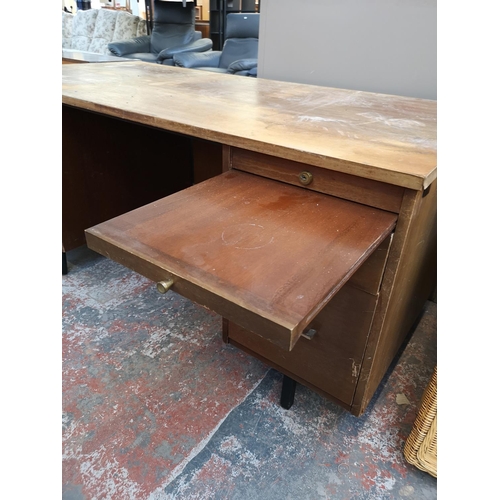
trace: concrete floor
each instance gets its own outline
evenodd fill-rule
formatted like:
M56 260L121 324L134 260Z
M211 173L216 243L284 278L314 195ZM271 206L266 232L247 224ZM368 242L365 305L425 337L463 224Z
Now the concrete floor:
M411 337L385 377L365 414L358 418L299 384L293 407L285 411L279 404L282 377L278 372L221 341L221 318L171 292L164 296L157 293L152 282L83 247L68 253L69 273L62 278L63 312L63 373L62 496L63 500L100 499L166 499L294 500L437 499L437 479L405 462L402 449L415 419L421 397L436 363L436 302L428 301Z

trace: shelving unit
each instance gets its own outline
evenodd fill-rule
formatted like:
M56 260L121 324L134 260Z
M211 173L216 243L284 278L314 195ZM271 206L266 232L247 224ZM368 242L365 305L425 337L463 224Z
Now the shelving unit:
M101 1L101 8L105 9L114 10L122 10L127 12L132 13L132 10L130 6L130 0L124 0L120 1L114 0L104 0L106 1Z
M210 37L213 43L213 50L222 50L225 38L226 18L227 14L235 12L260 12L260 2L255 0L210 0Z
M153 14L152 5L152 0L144 0L144 4L146 19L147 34L150 35L152 31Z
M147 35L151 35L153 29L154 11L154 0L144 0L145 11L147 24ZM196 0L188 0L190 1L194 1L195 8L197 7L197 3ZM179 2L183 1L184 0L179 0Z

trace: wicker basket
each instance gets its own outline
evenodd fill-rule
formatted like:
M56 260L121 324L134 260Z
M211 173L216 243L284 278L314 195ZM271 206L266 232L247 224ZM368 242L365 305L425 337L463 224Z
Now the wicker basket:
M423 395L421 405L413 427L407 440L404 447L404 456L409 463L428 473L437 478L437 367L435 367L430 381Z

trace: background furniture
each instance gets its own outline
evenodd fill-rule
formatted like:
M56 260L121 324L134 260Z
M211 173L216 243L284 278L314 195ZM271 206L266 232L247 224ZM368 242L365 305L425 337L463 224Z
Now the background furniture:
M124 1L118 2L115 0L101 0L101 8L115 10L124 10L129 12L132 13L132 11L130 5L130 0L126 0Z
M211 51L203 53L179 54L174 55L174 65L186 68L191 68L216 72L233 74L245 76L257 76L259 21L260 13L254 13L248 14L240 13L227 14L226 38L222 51Z
M436 103L432 101L259 79L242 79L137 62L123 64L63 65L63 108L74 118L69 127L63 115L63 142L70 159L92 154L93 144L81 144L83 118L90 116L107 131L106 162L101 153L94 155L120 179L122 136L126 128L131 139L145 125L163 137L201 139L223 159L212 172L205 171L212 155L205 153L198 172L194 163L193 178L215 177L134 212L137 217L122 216L87 230L87 245L156 282L173 281L172 290L211 309L224 318L224 340L262 360L285 375L339 404L355 415L363 413L436 283ZM280 234L288 228L297 234L289 250L306 256L281 270L281 286L271 300L258 300L263 295L257 288L267 275L268 267L261 267L254 252L270 243L266 219L287 215L299 200L307 204L309 216L301 220L302 212L281 227ZM233 205L250 212L262 201L259 220L241 219L243 233L233 224L223 241L242 248L238 259L220 261L221 267L239 266L238 273L229 273L233 283L217 280L224 270L212 265L222 238L221 232L202 239L190 226L190 214L208 213L203 204L212 187L231 191L234 197L220 196L210 205L215 228L220 228L220 218L234 215ZM337 233L339 223L323 205L329 203L344 207L340 219L347 221L362 209L384 218L373 244L359 240L353 223ZM318 240L327 252L338 252L344 263L308 259L307 244L317 249ZM171 226L158 224L168 213L164 206L182 206ZM144 210L154 212L149 224L143 225ZM110 119L121 124L122 130L105 125ZM392 233L384 237L391 219L396 221ZM63 179L63 190L76 187ZM197 193L187 205L177 203L191 196ZM146 149L137 141L137 156ZM183 259L171 258L179 249ZM272 200L273 192L284 195ZM73 203L69 192L65 203ZM124 233L123 222L131 222Z
M230 13L243 12L247 13L260 12L260 4L254 0L210 0L210 37L213 42L213 46L215 50L222 50L227 35L226 30L226 25L227 15Z
M404 455L407 461L411 464L437 478L437 366L434 371L427 387L423 395L419 411L416 419L404 447Z
M78 10L76 14L72 14L62 11L62 48L88 52L97 54L112 55L107 46L111 42L126 40L146 34L146 21L125 11L117 11L105 9L89 9L87 10Z
M151 34L139 37L126 42L111 43L107 48L116 56L141 60L147 62L156 62L167 65L173 65L173 54L187 52L203 52L212 49L212 40L201 38L201 32L195 31L195 11L193 2L187 2L185 6L180 2L169 2L155 1L153 9L153 25Z
M77 8L79 10L87 10L91 9L91 1L89 0L76 0Z
M62 64L89 63L121 62L128 61L124 58L119 58L111 55L103 54L99 54L75 50L69 49L62 49Z

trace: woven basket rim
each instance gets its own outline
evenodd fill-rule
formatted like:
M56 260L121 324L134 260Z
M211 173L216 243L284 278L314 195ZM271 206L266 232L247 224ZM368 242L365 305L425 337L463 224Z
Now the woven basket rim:
M435 366L430 380L423 394L419 410L412 429L404 447L404 456L409 463L437 478L437 366Z

